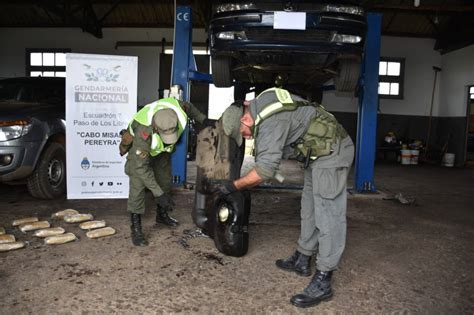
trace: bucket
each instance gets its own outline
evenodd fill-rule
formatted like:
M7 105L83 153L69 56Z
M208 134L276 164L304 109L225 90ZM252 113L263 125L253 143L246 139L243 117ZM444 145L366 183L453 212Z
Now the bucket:
M410 165L411 163L411 150L401 150L401 164L404 165Z
M455 154L453 153L445 153L442 160L442 165L448 167L453 167L454 165L455 158Z
M411 163L412 165L416 165L418 164L419 154L419 150L411 150Z

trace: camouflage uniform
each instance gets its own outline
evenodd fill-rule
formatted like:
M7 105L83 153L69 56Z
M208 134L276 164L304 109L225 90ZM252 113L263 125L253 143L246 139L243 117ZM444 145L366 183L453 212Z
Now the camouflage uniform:
M128 128L133 130L134 137L132 146L128 153L127 160L125 167L125 172L129 177L129 197L127 207L127 211L132 213L143 214L145 211L145 194L146 188L150 190L155 198L165 193L168 193L171 188L171 153L167 152L163 152L155 156L150 155L153 130L152 126L145 126L134 120ZM189 116L201 124L206 117L193 104L186 102L180 102L181 107L186 111Z

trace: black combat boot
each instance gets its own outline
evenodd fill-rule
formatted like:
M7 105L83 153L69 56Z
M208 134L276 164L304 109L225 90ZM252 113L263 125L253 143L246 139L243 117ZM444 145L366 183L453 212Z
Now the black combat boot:
M171 227L177 227L179 224L179 222L175 219L169 216L167 210L159 206L157 206L157 210L156 221L157 224L160 223L164 224Z
M141 223L141 216L140 214L132 213L131 216L131 224L132 222L131 229L131 233L132 241L135 246L148 246L148 242L145 238L142 232Z
M303 254L296 250L293 255L285 260L281 259L276 261L276 266L286 271L293 271L297 274L301 276L311 276L311 267L310 265L311 261L311 257Z
M304 289L303 293L298 294L293 296L290 301L295 306L304 308L314 306L318 304L322 301L330 299L333 295L333 292L331 288L331 283L332 271L324 272L316 270L316 272L311 281L309 285Z

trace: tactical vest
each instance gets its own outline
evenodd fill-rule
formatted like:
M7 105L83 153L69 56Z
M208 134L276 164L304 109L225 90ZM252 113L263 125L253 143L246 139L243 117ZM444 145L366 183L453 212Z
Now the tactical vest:
M267 105L263 109L258 112L255 122L254 137L256 137L258 130L258 125L267 118L281 111L293 111L300 106L313 106L316 110L316 114L311 120L307 131L294 145L297 154L310 159L313 161L322 156L326 156L332 154L332 144L336 143L347 136L347 132L344 129L337 121L334 116L324 109L324 107L318 104L301 101L294 102L289 92L283 89L277 88L272 88L264 91L257 96L257 100L265 93L272 91L276 94L278 101Z
M187 116L176 99L172 98L164 98L152 103L148 104L134 115L132 120L129 125L129 132L134 136L133 130L131 126L134 120L142 125L147 126L151 126L152 124L154 114L160 110L165 109L171 109L175 111L178 117L178 139L184 131L187 123ZM170 153L174 151L174 144L165 146L159 134L154 131L151 136L152 140L150 154L152 156L156 156L162 152L166 152Z

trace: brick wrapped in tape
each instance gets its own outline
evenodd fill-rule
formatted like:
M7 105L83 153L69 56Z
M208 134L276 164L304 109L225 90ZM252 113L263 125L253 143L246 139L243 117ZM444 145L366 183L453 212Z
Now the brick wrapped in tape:
M67 242L75 241L77 238L75 234L71 233L64 233L66 234L57 235L48 237L44 239L45 244L53 245L60 244L69 243Z
M106 226L106 222L103 220L97 220L95 221L90 221L81 223L79 226L82 230L90 230L100 228L102 228Z
M48 228L37 230L33 233L33 236L43 238L56 235L60 235L64 233L66 233L65 232L64 228L60 227L51 227L53 228Z
M98 238L113 235L116 233L116 230L111 227L104 227L106 228L95 229L97 230L92 230L86 233L86 236L89 238Z
M28 217L26 218L18 219L13 221L12 224L12 226L18 226L27 223L36 222L40 220L36 217Z
M52 219L56 219L60 220L65 218L64 217L68 215L78 214L80 213L76 210L74 209L64 209L66 210L59 211L55 213L54 212L51 217Z
M0 244L0 252L3 252L18 249L25 247L25 242L21 241L15 241L17 242L9 243Z
M47 221L39 221L37 222L27 223L20 225L19 229L23 232L31 231L41 229L48 228L50 227L50 223Z
M0 244L8 243L12 243L16 241L16 239L14 235L8 234L3 234L5 235L0 235Z
M86 221L90 221L94 219L92 215L93 214L74 214L72 215L68 215L64 217L64 221L68 223L78 223Z

